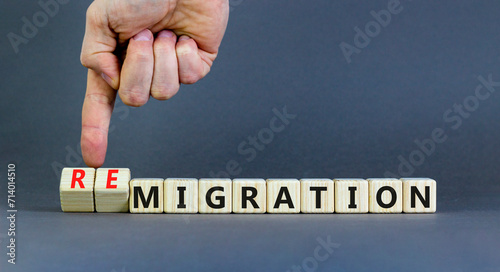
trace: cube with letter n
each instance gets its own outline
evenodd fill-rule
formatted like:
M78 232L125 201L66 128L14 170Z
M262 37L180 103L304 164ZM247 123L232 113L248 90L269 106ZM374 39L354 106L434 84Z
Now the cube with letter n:
M436 210L436 181L432 179L428 178L401 178L403 185L403 211L406 213L434 213Z

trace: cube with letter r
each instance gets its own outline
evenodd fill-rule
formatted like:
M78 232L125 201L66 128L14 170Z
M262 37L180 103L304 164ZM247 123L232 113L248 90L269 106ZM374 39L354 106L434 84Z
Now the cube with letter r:
M61 175L60 188L60 193L61 207L64 212L94 212L94 186L95 168L64 168Z

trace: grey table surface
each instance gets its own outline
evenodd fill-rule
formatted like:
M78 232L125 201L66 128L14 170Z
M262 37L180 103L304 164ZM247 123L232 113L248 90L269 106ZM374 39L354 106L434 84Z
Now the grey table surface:
M8 38L9 32L22 36L23 16L30 20L42 10L36 1L2 1L0 12L0 63L2 78L0 82L0 211L0 271L427 271L500 271L500 188L499 181L500 95L498 83L500 79L500 4L496 1L402 1L388 23L377 28L372 13L388 8L392 1L258 1L232 0L229 25L217 60L210 74L198 84L183 87L178 95L166 102L151 100L142 108L130 108L117 101L105 167L130 167L133 177L207 177L223 175L229 162L236 161L240 167L229 176L236 177L343 177L426 176L438 181L438 212L434 214L356 215L197 215L69 214L61 212L58 192L60 168L66 166L84 166L79 151L81 107L85 91L86 71L79 62L86 10L91 1L68 1L38 29L37 34L18 46L16 53ZM7 263L7 165L10 161L16 163L17 178L16 265ZM275 110L284 109L297 116L252 158L237 149L240 144L268 127ZM435 130L441 131L444 139L423 156L416 142L431 138ZM346 58L340 47L357 43L356 52ZM369 41L355 40L358 27L363 33L368 25ZM327 255L317 255L317 248L326 244Z

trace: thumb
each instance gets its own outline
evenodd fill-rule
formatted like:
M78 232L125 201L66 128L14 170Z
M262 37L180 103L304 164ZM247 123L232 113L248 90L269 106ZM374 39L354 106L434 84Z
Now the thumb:
M91 4L87 10L85 35L82 46L81 57L81 62L83 66L93 70L103 78L112 88L116 90L119 88L120 76L120 62L118 58L114 53L117 47L116 34L110 29L105 11L106 7L99 7L103 2L96 1Z

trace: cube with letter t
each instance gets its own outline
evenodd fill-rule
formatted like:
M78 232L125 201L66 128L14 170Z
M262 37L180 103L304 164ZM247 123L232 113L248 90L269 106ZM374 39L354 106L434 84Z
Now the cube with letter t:
M312 179L300 179L301 189L301 213L334 213L334 182L330 179Z

